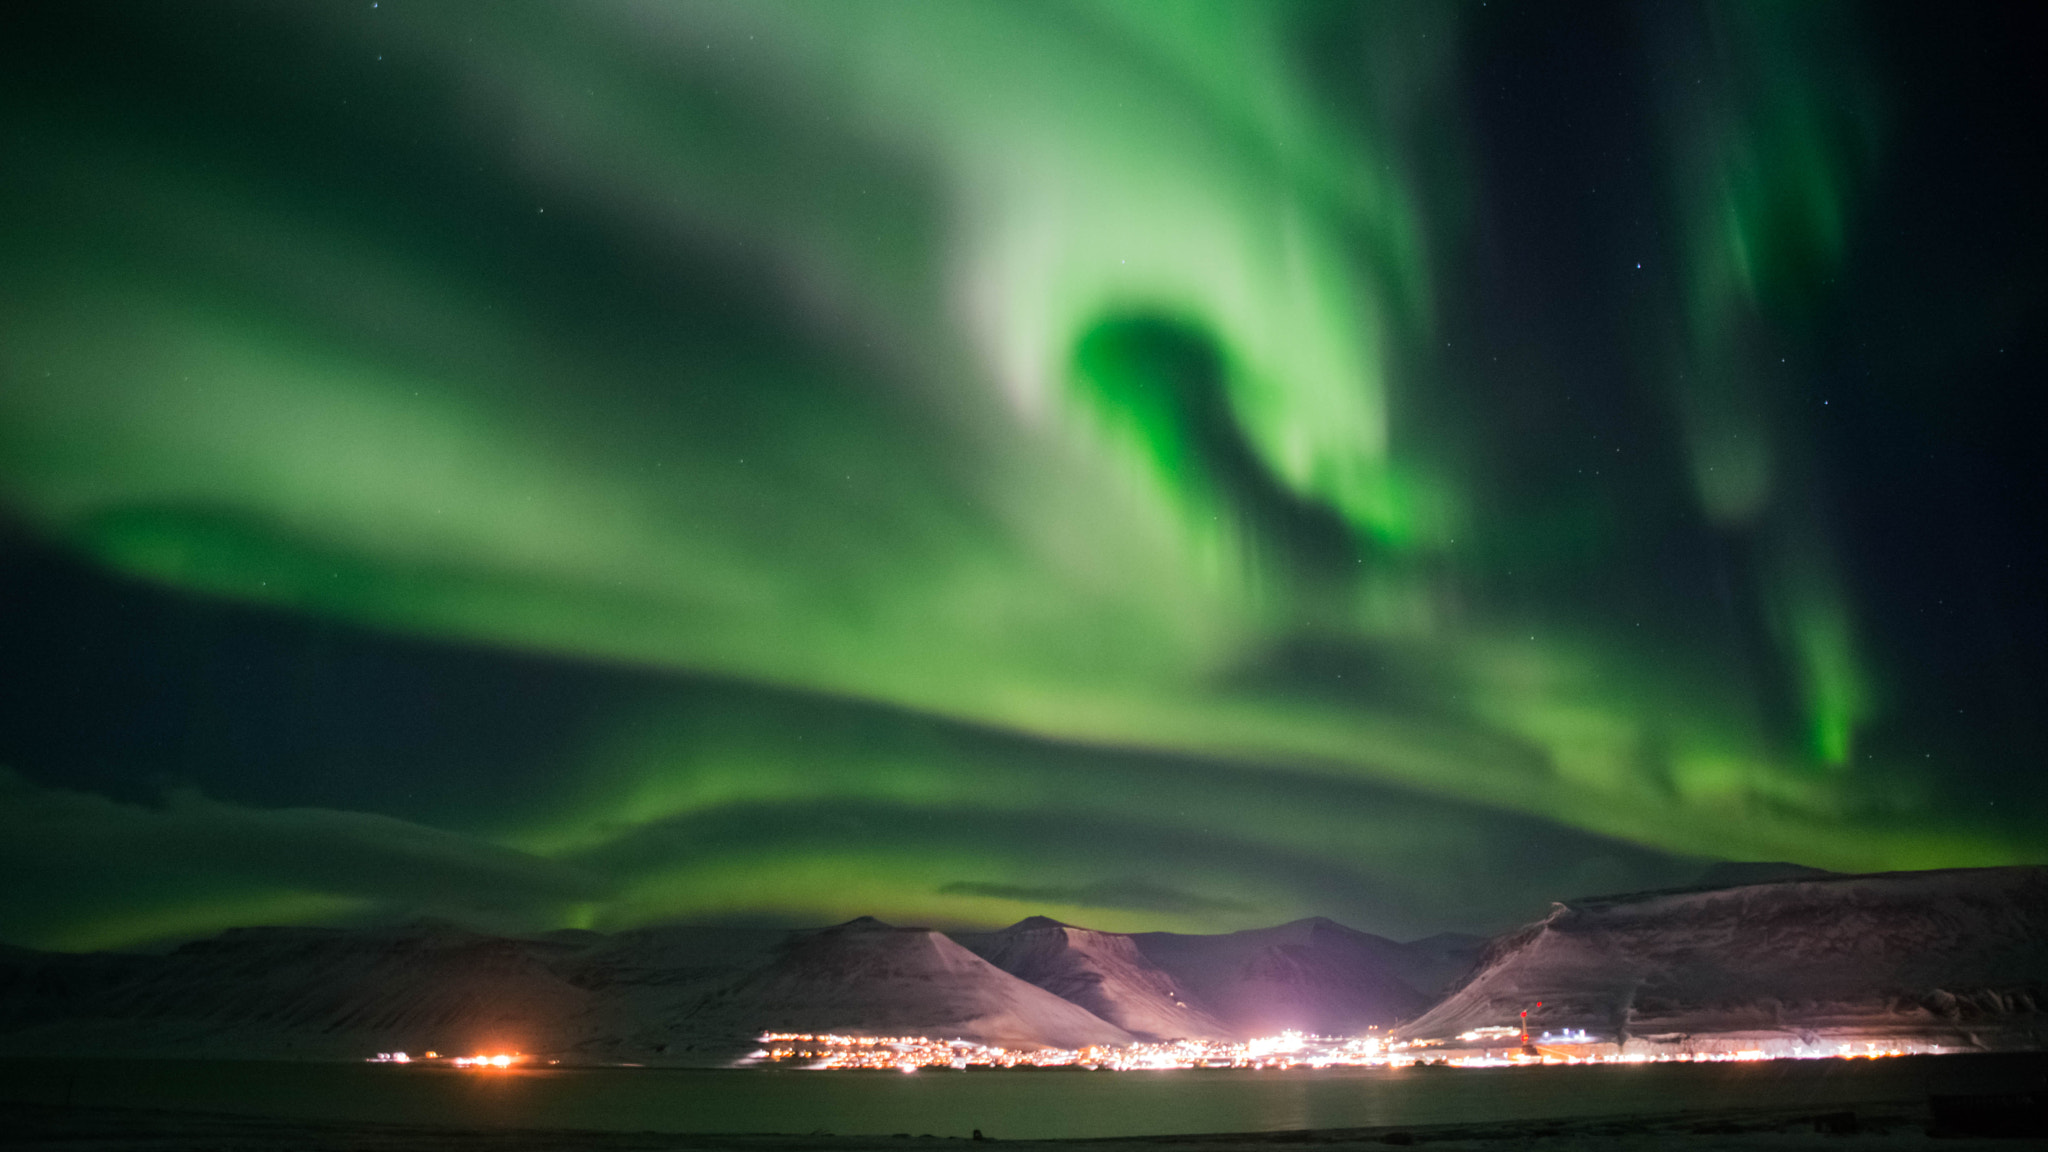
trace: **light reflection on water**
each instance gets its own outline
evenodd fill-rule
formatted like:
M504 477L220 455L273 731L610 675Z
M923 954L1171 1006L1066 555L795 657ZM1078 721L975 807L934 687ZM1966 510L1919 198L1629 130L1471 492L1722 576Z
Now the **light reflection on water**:
M1835 1107L1921 1101L1931 1091L2032 1090L2048 1067L2048 1057L2037 1054L1741 1064L1507 1068L1471 1070L1366 1068L1136 1072L1002 1071L841 1072L513 1068L482 1073L392 1065L177 1061L0 1060L0 1100L194 1110L315 1119L493 1126L694 1132L766 1132L964 1136L977 1127L996 1137L1044 1138L1410 1125L1748 1107Z

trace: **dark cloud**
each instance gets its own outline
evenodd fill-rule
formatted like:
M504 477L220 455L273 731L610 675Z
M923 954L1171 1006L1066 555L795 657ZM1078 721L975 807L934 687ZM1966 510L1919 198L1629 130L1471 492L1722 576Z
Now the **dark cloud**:
M324 917L394 919L435 911L475 921L531 927L553 924L572 907L607 897L608 882L577 868L465 836L370 813L298 808L263 810L222 803L190 791L173 792L159 805L127 804L89 793L36 787L0 769L0 937L22 944L63 947L142 943L217 930L258 909L287 918L304 909Z

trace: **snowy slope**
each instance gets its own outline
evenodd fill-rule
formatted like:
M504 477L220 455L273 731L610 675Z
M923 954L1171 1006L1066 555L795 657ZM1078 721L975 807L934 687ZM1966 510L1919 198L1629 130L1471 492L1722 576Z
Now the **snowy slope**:
M1000 970L937 933L861 921L817 932L666 927L611 935L575 931L507 939L429 923L389 929L237 929L162 956L58 955L8 949L0 953L0 1054L74 1054L358 1059L380 1051L519 1051L577 1062L721 1063L746 1052L762 1029L945 1035L1022 1047L1129 1042L1129 1034L1077 1006Z
M563 1054L578 1061L649 1063L721 1063L750 1049L757 1029L743 1028L724 1033L679 1027L676 1023L707 997L771 963L791 934L784 930L692 926L639 929L607 937L591 933L590 945L562 968L567 978L590 995L578 1023L576 1040Z
M1002 970L938 932L917 928L896 928L867 917L831 928L795 936L771 965L710 996L675 1023L678 1031L712 1035L747 1029L822 1031L957 1038L1020 1048L1130 1043L1132 1035L1083 1008Z
M1531 1026L1583 1029L1607 1037L1777 1031L1975 1036L1987 1043L2017 1043L2048 1035L2041 1010L2048 1007L2048 868L2014 867L1795 879L1715 890L1647 893L1562 904L1547 919L1496 939L1479 969L1447 998L1400 1031L1414 1037L1448 1037L1476 1027L1514 1023L1520 1010L1531 1007Z
M240 929L160 956L58 955L11 950L0 954L0 1053L62 1053L329 1059L358 1059L378 1051L523 1051L579 1060L714 1062L742 1051L748 1037L680 1035L658 1023L681 1015L709 994L769 962L787 931L665 927L609 936L580 931L506 939L440 925L417 924L387 929Z
M957 941L996 967L1083 1008L1142 1039L1227 1039L1235 1033L1189 1000L1177 981L1145 958L1130 936L1075 927L1035 915L998 932L956 935Z
M491 937L435 924L383 930L239 929L159 957L45 956L6 967L0 1002L0 1051L111 1051L155 1054L338 1057L391 1048L557 1047L570 1042L589 995L549 966L577 949L575 945Z
M1460 981L1474 968L1486 951L1489 941L1488 937L1456 932L1445 932L1404 944L1400 953L1389 960L1389 967L1407 983L1433 999Z
M1271 928L1213 936L1150 933L1131 936L1142 956L1194 994L1195 1000L1239 1036L1271 1035L1287 1029L1324 1034L1363 1034L1371 1027L1385 1027L1421 1011L1430 999L1409 981L1444 968L1435 953L1412 953L1407 946L1315 917Z
M430 923L383 929L244 929L158 956L56 955L0 948L0 1053L355 1059L379 1051L517 1049L574 1062L721 1063L744 1052L762 1029L958 1037L1017 1047L1065 1047L1153 1038L1269 1035L1287 1028L1348 1035L1409 1020L1400 1033L1431 1038L1514 1021L1520 1009L1542 1001L1531 1022L1609 1036L1801 1031L1976 1036L1989 1045L2048 1041L2048 868L2011 868L1796 879L1578 901L1489 945L1481 963L1432 1008L1435 991L1468 966L1475 940L1451 934L1403 945L1319 919L1218 936L1102 933L1035 917L998 932L946 936L864 920L816 931L679 928L501 938Z

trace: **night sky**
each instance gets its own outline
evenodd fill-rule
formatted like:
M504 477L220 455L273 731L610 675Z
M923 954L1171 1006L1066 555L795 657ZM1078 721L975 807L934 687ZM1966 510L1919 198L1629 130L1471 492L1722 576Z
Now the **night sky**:
M0 15L0 941L56 949L142 947L240 925L448 919L498 931L687 922L1003 924L1035 912L1110 930L1228 931L1317 913L1396 937L1512 924L1570 896L1686 882L1713 860L1771 860L1853 871L2048 862L2048 469L2043 469L2044 92L2027 5L1038 2L59 2Z

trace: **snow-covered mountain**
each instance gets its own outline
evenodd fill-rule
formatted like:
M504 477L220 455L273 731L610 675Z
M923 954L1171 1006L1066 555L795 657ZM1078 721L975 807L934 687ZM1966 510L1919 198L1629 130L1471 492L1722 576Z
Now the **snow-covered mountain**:
M1734 1033L1940 1035L1993 1044L2039 1044L2048 1031L2048 867L2013 867L1863 875L1828 875L1706 890L1656 892L1563 903L1545 920L1495 939L1478 969L1437 1005L1399 1031L1414 1038L1449 1037L1477 1027L1515 1024L1526 1007L1532 1027L1584 1029L1601 1037Z
M78 1053L355 1059L377 1051L516 1049L578 1062L719 1063L743 1053L762 1029L936 1035L1021 1047L1266 1035L1288 1027L1327 1032L1360 1031L1417 1011L1471 939L1447 936L1404 946L1320 920L1215 937L1108 934L1034 917L1003 931L948 936L864 919L820 931L667 926L612 934L566 930L533 937L499 937L430 922L385 929L240 929L157 956L62 955L0 949L0 1053Z
M236 929L161 956L41 954L13 948L0 954L0 1052L356 1059L373 1052L514 1050L559 1053L572 1059L718 1059L740 1049L746 1037L685 1034L653 1027L648 1022L680 1016L712 992L767 963L786 931L713 928L649 929L613 935L568 931L533 937L497 937L430 922L394 928L353 930L290 928Z
M707 997L771 963L791 935L786 930L688 926L647 928L610 935L579 933L587 947L559 964L566 978L589 994L574 1029L577 1039L563 1054L574 1061L701 1064L723 1062L750 1048L758 1027L722 1031L682 1027L678 1022Z
M1456 932L1445 932L1401 945L1401 952L1388 960L1389 966L1409 984L1434 999L1472 970L1485 952L1489 941L1488 937Z
M158 956L54 955L12 949L0 954L0 1054L78 1053L328 1059L361 1058L377 1051L525 1051L576 1061L718 1063L744 1052L763 1028L941 1035L1023 1047L1129 1042L1127 1032L994 967L938 933L863 920L816 932L670 927L607 935L579 931L507 939L429 923L381 930L241 929Z
M1432 999L1417 985L1441 983L1451 949L1441 947L1419 950L1317 917L1270 928L1213 936L1149 933L1130 936L1142 956L1181 985L1193 999L1238 1036L1264 1036L1290 1029L1323 1034L1362 1034L1372 1027L1386 1027L1423 1010Z
M958 936L863 919L817 931L681 927L500 937L432 923L380 929L240 929L157 956L47 954L0 946L0 1055L61 1054L359 1059L377 1051L518 1050L574 1063L721 1064L747 1052L762 1030L954 1037L1017 1047L1270 1035L1285 1029L1344 1035L1397 1025L1399 1034L1428 1039L1516 1021L1525 1006L1540 1029L1580 1028L1605 1038L1754 1033L1947 1037L1994 1046L2048 1043L2048 868L2033 867L1791 879L1580 900L1489 943L1475 968L1478 938L1448 934L1404 945L1320 919L1218 936L1105 933L1034 917L1002 930Z
M0 1050L12 1052L114 1052L144 1054L243 1055L319 1058L358 1056L388 1048L468 1049L513 1044L536 1050L572 1044L591 997L558 969L583 947L571 941L499 938L437 924L383 930L237 929L159 957L15 955L0 962Z
M711 995L676 1021L679 1031L711 1035L756 1029L959 1038L1016 1048L1059 1047L1131 1043L1132 1034L1077 1005L1002 970L940 933L929 929L892 927L868 917L834 927L794 936L770 965Z
M1000 931L957 935L958 942L1000 969L1083 1008L1142 1039L1229 1039L1236 1033L1189 999L1177 980L1146 959L1131 936L1076 927L1036 915Z

